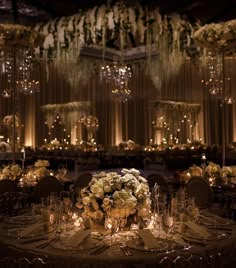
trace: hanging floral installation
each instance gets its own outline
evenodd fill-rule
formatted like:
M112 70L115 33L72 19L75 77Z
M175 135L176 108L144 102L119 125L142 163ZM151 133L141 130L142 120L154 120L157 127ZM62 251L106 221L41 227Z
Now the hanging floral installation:
M66 125L69 130L71 126L75 125L75 120L79 120L79 119L81 115L89 113L89 111L91 107L91 102L82 101L80 102L72 102L61 104L49 104L41 106L41 109L45 114L48 126L51 128L53 122L56 115L60 115L61 119L62 119L62 123Z
M188 112L192 113L199 114L199 113L201 109L201 105L197 103L193 103L179 102L164 100L158 100L153 102L155 108L157 109L168 110L174 112L179 112L184 113Z
M31 29L31 28L21 25L13 24L0 24L0 48L6 48L13 47L19 49L17 48L33 47L33 48L38 46L42 44L44 39L44 36L36 31Z
M236 19L225 22L219 23L215 23L207 24L203 26L196 31L193 36L198 46L205 48L206 48L211 51L216 53L220 53L224 51L226 54L230 54L235 53L236 49Z
M159 82L154 78L158 76L160 81L164 78L169 78L171 74L177 73L181 66L183 61L188 54L187 50L191 46L193 41L192 37L194 30L197 26L191 24L183 19L178 15L161 15L158 9L149 10L145 7L139 5L131 6L120 2L111 6L109 5L96 6L87 10L81 10L76 14L72 16L59 18L44 24L39 24L35 26L35 30L41 32L46 36L43 45L37 49L37 52L49 60L53 59L54 63L62 68L65 73L71 72L72 66L75 70L85 68L84 66L74 67L80 64L79 58L82 47L87 46L103 47L101 58L103 58L108 41L118 41L121 55L123 55L123 50L131 46L137 46L146 45L148 58L148 70L152 70L151 75L155 86L159 88ZM151 60L151 56L154 52L158 54L158 60ZM79 81L75 74L70 78L78 81L71 81L74 85ZM132 44L130 36L132 36L133 43ZM70 68L66 68L69 63Z
M198 130L195 129L198 124L198 117L201 109L201 105L196 103L177 102L165 100L159 100L151 102L155 110L155 121L153 122L154 130L162 130L162 140L164 144L168 144L170 145L174 143L176 144L185 143L190 143L196 139L199 135Z

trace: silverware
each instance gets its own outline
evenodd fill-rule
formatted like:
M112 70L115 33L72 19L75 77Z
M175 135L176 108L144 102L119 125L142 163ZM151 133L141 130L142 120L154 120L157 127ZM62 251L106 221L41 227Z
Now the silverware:
M127 256L131 256L132 255L129 249L126 245L121 245L120 248L123 253Z
M102 253L107 249L109 248L109 245L102 244L104 245L100 245L96 248L89 252L91 253L88 254L93 255L98 255Z
M46 242L35 247L38 248L42 249L48 246L49 244L50 246L50 243L58 239L58 237L54 237L54 238L49 239L48 238Z
M206 244L203 239L202 241L195 239L187 239L183 237L182 237L184 241L190 244L191 245L197 245L205 247L206 245Z
M45 240L49 240L48 239L47 237L39 237L37 238L28 238L24 239L22 238L21 240L21 237L18 241L22 244L32 243Z

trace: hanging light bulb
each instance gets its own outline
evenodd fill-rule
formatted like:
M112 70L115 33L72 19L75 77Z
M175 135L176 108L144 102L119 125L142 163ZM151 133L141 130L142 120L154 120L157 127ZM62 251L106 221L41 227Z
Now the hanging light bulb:
M229 104L233 104L235 101L233 97L231 96L226 96L225 99L225 103L231 105Z
M3 89L2 96L3 98L7 98L6 99L11 97L11 91L13 90L9 89L5 89L4 91Z
M107 83L111 83L113 88L112 93L116 98L118 101L125 102L131 97L131 91L128 87L128 81L132 76L132 71L130 66L126 65L123 63L117 63L115 60L114 63L110 65L107 64L102 66L100 72L100 76L101 80L105 80Z
M20 81L16 81L16 87L19 91L20 92L25 95L28 95L36 93L40 91L39 89L40 89L39 85L39 81L37 81L33 80L29 81L25 79L26 80Z

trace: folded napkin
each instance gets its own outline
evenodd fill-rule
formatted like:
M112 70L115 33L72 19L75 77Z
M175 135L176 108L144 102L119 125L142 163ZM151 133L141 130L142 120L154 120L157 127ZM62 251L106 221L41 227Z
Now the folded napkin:
M145 248L150 248L148 249L157 248L161 245L160 244L157 239L153 236L152 232L148 229L140 229L139 231L138 229L138 234L143 241L145 246Z
M91 230L86 229L86 230L81 229L72 236L69 239L66 244L67 246L72 247L76 247L80 244L90 235L91 231Z
M185 225L197 234L202 237L205 238L209 237L211 235L207 230L206 228L195 223L190 221L186 221L188 222L184 222Z
M45 227L46 229L46 223L44 222L39 222L41 223L36 223L28 226L19 232L19 236L24 237L26 237L32 234L36 234L39 232L37 231Z

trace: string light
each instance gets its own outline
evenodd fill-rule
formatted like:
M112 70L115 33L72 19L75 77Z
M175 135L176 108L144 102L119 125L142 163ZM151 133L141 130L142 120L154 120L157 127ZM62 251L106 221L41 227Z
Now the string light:
M112 92L112 93L118 101L125 102L129 101L128 100L131 96L131 91L128 87L128 82L129 80L132 76L132 72L131 67L122 63L120 63L114 62L114 63L110 65L106 64L101 67L100 76L101 80L105 80L107 83L111 83L112 87L113 87Z

